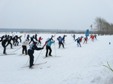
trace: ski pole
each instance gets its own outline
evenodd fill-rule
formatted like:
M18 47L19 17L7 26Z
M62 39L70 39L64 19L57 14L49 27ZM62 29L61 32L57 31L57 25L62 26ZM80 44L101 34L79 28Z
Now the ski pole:
M18 48L12 52L15 52L21 49L21 47Z
M36 64L37 60L42 52L44 50L41 50L35 61Z
M26 66L29 60L29 57L25 64Z
M54 43L54 45L55 55L56 57L56 45L55 44L57 43ZM56 33L54 36L54 39L56 39Z
M35 64L40 55L43 50L41 50L35 61ZM43 46L43 48L46 46L47 42L47 40Z

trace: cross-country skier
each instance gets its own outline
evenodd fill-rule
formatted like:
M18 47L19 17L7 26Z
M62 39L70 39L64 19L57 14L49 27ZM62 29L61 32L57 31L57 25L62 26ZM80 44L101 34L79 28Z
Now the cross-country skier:
M41 40L44 39L40 36L38 40L38 41L41 46Z
M75 41L75 36L76 38L75 34L73 35L72 36Z
M8 54L6 52L6 48L8 45L8 39L9 38L5 37L3 38L1 44L2 42L2 46L4 49L3 50L3 54Z
M88 28L85 32L85 35L87 39L89 35L89 30Z
M86 37L84 37L84 42L82 42L87 44L88 38Z
M62 41L64 41L62 37L60 35L57 39L59 44L59 49L61 46L61 44L64 49L64 42Z
M74 41L77 41L77 46L80 47L81 47L81 38L79 37Z
M46 43L46 56L47 58L49 53L49 56L52 56L51 52L52 54L52 51L51 44L56 42L53 40L53 38L55 36L53 36L47 40Z
M34 64L33 65L34 61L34 57L33 53L34 55L34 50L41 50L45 47L44 46L40 48L38 47L37 46L37 42L32 42L32 44L30 44L30 48L28 50L28 54L30 59L29 64L29 68L33 68L32 67Z
M27 54L27 46L29 43L30 42L26 39L22 44L22 54L28 55Z

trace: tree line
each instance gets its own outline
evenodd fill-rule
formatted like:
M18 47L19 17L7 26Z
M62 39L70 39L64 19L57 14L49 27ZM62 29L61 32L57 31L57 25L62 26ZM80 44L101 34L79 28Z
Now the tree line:
M98 17L95 19L95 28L97 33L100 34L113 34L113 23L110 23L105 20L105 19Z

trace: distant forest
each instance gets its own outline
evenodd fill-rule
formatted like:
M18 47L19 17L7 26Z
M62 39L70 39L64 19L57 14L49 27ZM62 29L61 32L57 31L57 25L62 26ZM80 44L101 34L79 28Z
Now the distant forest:
M97 17L95 20L94 24L94 28L93 29L91 24L91 26L92 30L99 34L113 34L113 23L110 23L105 20L105 19Z

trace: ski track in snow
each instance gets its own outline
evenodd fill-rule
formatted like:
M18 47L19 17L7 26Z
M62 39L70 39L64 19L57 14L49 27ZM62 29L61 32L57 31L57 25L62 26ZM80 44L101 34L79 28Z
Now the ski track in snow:
M107 68L102 65L107 65L107 61L113 69L113 51L112 53L113 47L113 39L112 41L113 35L101 36L97 36L97 40L96 40L93 42L89 39L88 43L86 44L81 43L82 47L77 47L76 42L74 42L72 37L71 34L67 34L65 46L64 50L61 46L60 50L58 47L58 42L56 39L59 35L63 36L63 34L56 34L54 38L53 39L55 40L55 44L52 45L52 57L49 57L45 58L45 47L42 51L35 51L34 54L34 62L38 65L34 65L33 69L28 69L30 68L26 66L29 66L29 56L27 55L22 55L21 52L22 52L21 47L21 43L19 46L15 47L12 49L11 50L9 45L7 48L7 53L10 54L16 53L13 55L0 56L0 65L1 63L0 70L0 84L113 84L113 72L111 71ZM43 37L42 44L46 41L49 36L50 38L52 34L38 34L38 36L42 36ZM79 34L75 36L85 36L83 35ZM17 35L23 35L24 37L24 34L17 33L19 34ZM1 51L4 49L0 46ZM111 42L111 45L109 45L109 42ZM40 52L41 52L40 56L38 56ZM24 38L25 37L21 38L24 39ZM48 63L43 63L46 62Z

